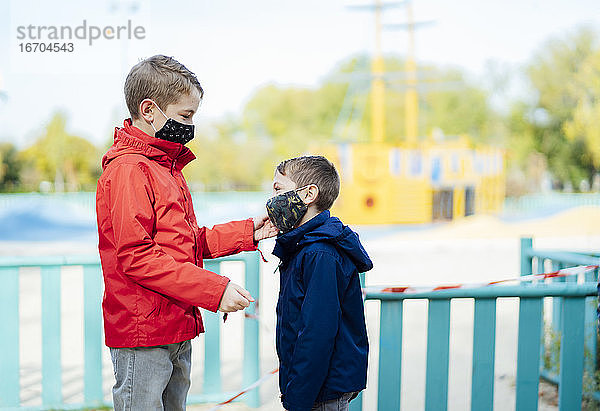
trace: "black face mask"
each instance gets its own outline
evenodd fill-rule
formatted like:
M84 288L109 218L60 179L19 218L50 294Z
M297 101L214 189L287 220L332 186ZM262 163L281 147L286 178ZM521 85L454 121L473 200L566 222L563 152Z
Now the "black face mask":
M155 104L156 107L167 120L166 122L160 130L156 130L152 122L151 125L155 132L155 137L161 139L185 145L194 138L194 125L190 125L178 122L166 116L162 110Z
M307 186L301 188L289 191L275 196L269 199L266 204L267 213L272 223L283 233L289 232L297 225L308 210L308 206L300 197L297 192L297 191L307 187Z

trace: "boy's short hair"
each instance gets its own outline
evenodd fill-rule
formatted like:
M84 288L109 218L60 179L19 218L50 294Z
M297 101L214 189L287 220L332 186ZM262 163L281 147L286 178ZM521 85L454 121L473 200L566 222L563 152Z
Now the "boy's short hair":
M329 160L322 156L302 156L283 161L277 167L277 171L294 182L298 188L311 184L315 184L319 189L319 193L315 202L316 207L320 211L330 209L339 194L340 186L340 179L335 167Z
M145 99L152 99L163 111L167 106L178 102L182 95L189 95L194 88L198 90L202 99L204 92L195 74L173 58L163 55L156 55L141 61L133 66L126 78L124 88L125 99L132 119L140 118L139 105Z

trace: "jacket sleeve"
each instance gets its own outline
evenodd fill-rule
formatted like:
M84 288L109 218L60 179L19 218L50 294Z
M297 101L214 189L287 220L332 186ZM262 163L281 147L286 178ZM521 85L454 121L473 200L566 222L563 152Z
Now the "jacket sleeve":
M288 384L285 390L284 407L291 411L298 411L311 410L327 376L341 317L341 311L338 280L338 272L342 271L335 256L328 252L317 251L308 253L304 256L302 269L303 281L305 287L305 295L301 310L301 324L291 361Z
M253 251L257 249L257 245L254 241L254 224L252 219L246 219L248 220L236 221L216 225L211 229L204 227L200 228L198 239L199 247L202 253L201 258L206 258L210 259L235 254L244 251Z
M110 213L116 251L117 263L125 274L134 281L144 287L187 303L215 312L230 279L201 268L190 262L182 263L177 262L156 243L151 234L155 225L154 200L154 193L144 165L123 163L112 170L112 174L103 187L105 200Z

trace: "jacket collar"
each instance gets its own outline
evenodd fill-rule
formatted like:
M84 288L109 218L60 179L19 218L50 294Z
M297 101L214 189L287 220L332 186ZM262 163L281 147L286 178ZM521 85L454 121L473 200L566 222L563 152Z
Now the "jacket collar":
M295 252L304 236L324 224L330 217L330 210L325 210L314 217L302 225L284 234L278 235L274 249L273 254L283 261L288 260Z
M115 128L114 140L114 144L107 156L109 160L119 155L124 151L134 150L139 152L147 157L152 158L161 163L174 164L176 169L180 170L187 164L196 158L190 149L181 144L160 139L151 136L134 126L131 119L125 119L122 128Z

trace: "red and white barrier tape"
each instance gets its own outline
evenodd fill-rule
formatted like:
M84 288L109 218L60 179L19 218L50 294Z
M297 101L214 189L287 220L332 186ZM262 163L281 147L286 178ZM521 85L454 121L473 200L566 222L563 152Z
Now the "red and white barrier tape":
M577 275L597 269L599 265L590 265L588 266L579 266L567 268L548 273L534 274L489 282L473 283L466 283L452 284L433 286L409 286L387 287L365 287L362 292L387 293L418 293L454 289L477 288L490 286L510 282L523 282L537 280L543 280L551 278L565 277Z
M236 399L250 391L259 386L272 376L276 374L279 370L279 368L276 368L263 376L259 379L238 393L227 400L222 402L218 404L214 407L208 411L214 411L219 409L225 405L231 403Z
M247 313L245 311L244 316L246 318L252 319L259 320L259 316L257 314L253 314Z
M599 265L589 265L587 266L580 266L565 268L557 271L516 277L488 282L472 283L444 284L435 286L401 286L381 287L373 286L363 288L363 295L368 292L377 293L417 293L428 292L452 289L461 289L478 288L513 282L523 282L573 276L588 272L597 269ZM256 320L270 331L270 327L263 323L258 314L244 313L245 318Z

